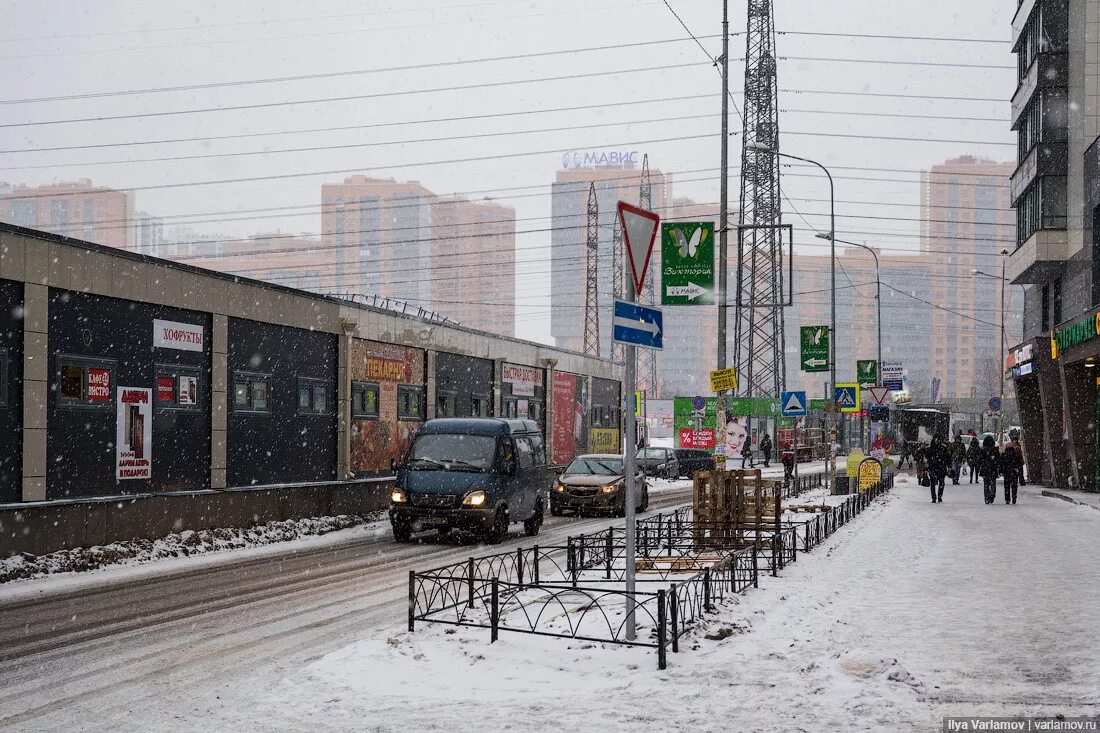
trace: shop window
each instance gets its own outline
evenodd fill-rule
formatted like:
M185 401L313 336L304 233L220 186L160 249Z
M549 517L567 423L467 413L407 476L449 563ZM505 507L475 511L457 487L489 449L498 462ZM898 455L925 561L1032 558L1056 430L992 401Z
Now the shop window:
M256 374L237 372L234 376L234 410L245 412L270 412L269 399L269 387L270 375Z
M506 400L502 402L502 418L516 418L518 415L518 401L513 399L514 400Z
M60 356L58 362L58 389L60 405L78 407L108 407L112 401L114 361L110 360L97 360L78 357Z
M200 410L200 387L199 370L171 365L158 365L155 390L156 407L186 410Z
M537 423L541 424L542 420L541 409L541 404L537 402L532 402L529 407L529 417Z
M423 388L417 386L405 385L398 385L398 420L423 420L424 411L423 392Z
M352 382L352 417L357 418L369 419L379 417L379 400L380 388L378 383L360 382Z
M1052 305L1053 316L1052 320L1054 324L1060 324L1062 321L1062 280L1059 278L1054 281Z
M447 392L441 391L437 393L436 417L456 417L456 404L457 394L454 392Z
M475 417L490 417L490 398L485 395L473 395L471 399L471 415Z
M298 378L298 414L307 415L318 415L329 414L330 396L329 386L322 380L306 378Z
M1043 285L1041 291L1041 331L1046 332L1050 330L1050 294L1048 285Z

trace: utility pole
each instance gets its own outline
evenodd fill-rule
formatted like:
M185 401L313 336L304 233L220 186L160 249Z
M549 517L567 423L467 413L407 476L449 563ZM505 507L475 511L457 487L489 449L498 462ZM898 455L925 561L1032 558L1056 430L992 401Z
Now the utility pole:
M728 113L729 103L728 64L729 57L728 0L723 0L721 71L720 197L719 220L719 233L717 319L717 370L725 369L727 365L727 301L728 297L727 284L728 262L728 169L729 147ZM725 427L726 423L725 410L725 391L717 395L717 438L722 439L722 445L726 444Z
M1000 299L1001 303L1000 345L1000 357L997 369L1000 385L1000 407L998 419L998 433L996 439L999 446L1003 442L1005 405L1004 372L1006 341L1005 316L1005 292L1006 276L1007 250L1001 250L1002 260L1001 287Z
M587 210L586 274L584 325L584 354L599 356L600 337L599 333L598 296L598 202L593 181L590 186Z

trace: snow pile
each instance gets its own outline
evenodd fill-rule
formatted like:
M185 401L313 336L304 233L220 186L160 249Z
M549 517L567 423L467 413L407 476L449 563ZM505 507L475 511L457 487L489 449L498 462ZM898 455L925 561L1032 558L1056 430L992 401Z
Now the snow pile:
M16 580L36 578L58 573L86 571L122 563L143 563L165 558L182 557L273 544L310 536L317 536L363 524L379 517L372 515L368 517L356 515L337 515L277 521L246 528L220 528L184 531L153 540L143 539L119 542L98 546L67 549L39 556L23 553L0 561L0 584Z

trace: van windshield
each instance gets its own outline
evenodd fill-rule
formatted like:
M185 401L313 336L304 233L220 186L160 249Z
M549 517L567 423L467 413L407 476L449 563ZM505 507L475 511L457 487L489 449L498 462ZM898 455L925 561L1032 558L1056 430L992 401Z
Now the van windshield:
M422 434L416 437L408 461L408 468L415 470L452 470L487 471L493 464L497 439L491 436L485 436L458 434Z

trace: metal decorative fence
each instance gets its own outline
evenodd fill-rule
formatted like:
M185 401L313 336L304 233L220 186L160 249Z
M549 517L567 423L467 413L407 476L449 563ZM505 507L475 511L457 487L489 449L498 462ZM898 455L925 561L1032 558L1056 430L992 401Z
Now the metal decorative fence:
M637 590L628 593L623 586L626 564L625 530L617 527L569 538L565 546L535 546L478 557L429 570L409 572L408 628L413 631L417 621L488 628L493 642L501 631L655 648L660 669L665 669L667 651L678 652L680 637L724 601L758 584L761 571L775 576L801 552L812 550L894 485L890 475L881 482L804 521L784 521L777 531L767 532L736 548L701 545L698 539L707 528L696 522L687 508L637 521ZM633 607L638 635L627 640L625 621L628 607Z

